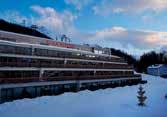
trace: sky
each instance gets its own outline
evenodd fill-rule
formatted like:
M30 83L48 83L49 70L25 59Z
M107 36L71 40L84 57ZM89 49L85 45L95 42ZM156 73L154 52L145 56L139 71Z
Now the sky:
M167 18L167 0L0 0L0 18L12 22L21 24L25 19L27 27L34 24L45 28L50 36L54 38L58 35L66 34L72 41L73 43L84 44L97 44L103 47L110 47L123 50L124 51L134 55L140 55L146 52L154 50L155 51L162 51L163 49L167 49L167 28L166 24Z

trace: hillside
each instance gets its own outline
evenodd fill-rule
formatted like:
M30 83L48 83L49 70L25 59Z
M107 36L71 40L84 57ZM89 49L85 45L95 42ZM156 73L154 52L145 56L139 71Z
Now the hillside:
M154 51L142 54L138 60L136 59L131 55L127 53L126 53L123 51L112 48L111 49L111 53L114 55L124 58L125 61L127 61L127 63L134 66L134 68L136 71L141 73L144 72L146 73L147 71L147 67L151 65L158 64L167 64L167 57L165 57L165 53L158 53L154 52Z
M30 28L26 27L16 24L10 23L1 19L0 20L0 30L12 32L23 34L34 36L45 38L52 39L50 37L36 30L34 30Z
M128 64L133 65L136 63L136 59L131 55L120 50L119 50L112 48L111 47L111 51L112 55L114 55L124 58L124 60L128 62Z

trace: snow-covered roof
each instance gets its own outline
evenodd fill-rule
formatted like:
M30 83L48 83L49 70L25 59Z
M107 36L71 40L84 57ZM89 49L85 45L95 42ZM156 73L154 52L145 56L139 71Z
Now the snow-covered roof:
M154 64L156 65L152 65L147 68L159 68L165 65L163 64Z
M23 36L28 38L39 39L47 39L49 38L39 37L30 35L17 33L13 32L6 31L0 30L0 33L10 34L10 35ZM48 39L51 40L53 39Z

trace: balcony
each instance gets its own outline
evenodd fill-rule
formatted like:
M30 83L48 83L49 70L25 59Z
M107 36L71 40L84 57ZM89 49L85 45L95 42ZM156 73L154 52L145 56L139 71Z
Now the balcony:
M35 67L42 68L40 67L47 68L92 68L107 69L133 69L133 66L121 64L120 65L118 64L114 64L108 65L110 64L102 65L89 65L73 64L65 64L49 63L45 63L29 62L0 62L0 67Z
M49 77L50 78L44 77L46 78L33 77L29 78L31 77L21 78L0 78L0 84L18 83L22 83L35 82L39 82L54 81L64 81L79 80L100 80L118 78L129 78L130 81L132 79L130 78L137 77L141 77L141 75L135 75L129 74L131 75L97 75L93 76L89 75L85 76L65 76Z
M94 60L103 61L118 62L125 62L122 58L118 58L110 57L112 58L100 56L93 57L89 57L85 55L77 55L77 52L76 55L72 53L68 52L58 52L53 50L41 49L41 50L36 48L34 51L34 53L32 53L32 48L28 48L24 47L26 48L21 47L7 46L1 47L0 45L0 53L8 54L21 55L26 55L30 56L35 55L33 56L49 57L65 58L79 59Z

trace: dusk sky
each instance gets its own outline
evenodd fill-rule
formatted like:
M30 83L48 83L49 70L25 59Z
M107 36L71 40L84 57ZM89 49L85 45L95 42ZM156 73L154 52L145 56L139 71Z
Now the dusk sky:
M84 44L82 43L96 44L100 45L104 47L111 47L123 50L127 52L135 55L139 55L145 52L153 50L158 51L163 49L167 44L167 0L1 0L0 7L0 18L4 19L11 22L20 23L24 20L26 20L26 25L36 24L37 25L46 27L52 37L55 37L55 35L65 34L70 37L73 43L77 43Z

